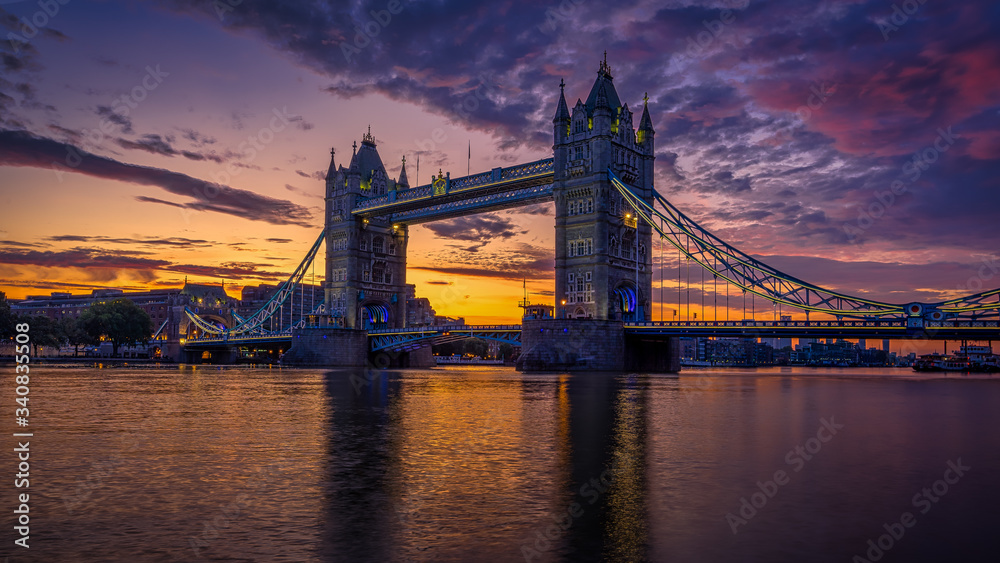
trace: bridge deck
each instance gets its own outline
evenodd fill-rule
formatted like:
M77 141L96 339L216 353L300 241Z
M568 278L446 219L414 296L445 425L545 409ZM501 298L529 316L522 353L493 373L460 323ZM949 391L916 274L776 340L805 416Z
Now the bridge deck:
M1000 340L1000 321L926 321L923 329L909 329L904 320L776 321L671 321L624 323L625 334L654 337L690 336L716 337L811 338L880 338L894 339L917 338L959 340ZM478 337L520 344L521 325L451 325L372 330L368 332L373 350L413 348L425 345L429 342L439 343L473 337ZM291 341L291 335L276 335L235 336L228 338L206 338L186 341L185 347L201 347L236 346L252 344L286 343Z
M361 200L352 211L353 216L366 218L375 217L390 217L395 222L413 224L473 213L509 208L552 199L552 188L554 160L550 158L449 180L439 188L429 184Z

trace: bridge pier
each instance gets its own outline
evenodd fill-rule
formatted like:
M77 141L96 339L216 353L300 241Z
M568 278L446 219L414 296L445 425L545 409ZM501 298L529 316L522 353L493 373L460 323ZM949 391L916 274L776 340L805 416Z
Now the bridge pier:
M622 371L679 372L679 338L651 338L625 335L624 322L592 319L524 319L522 326L522 352L516 367L523 372L558 371Z
M625 339L626 363L625 368L630 371L661 373L676 373L680 371L680 341L679 337L652 338L635 335L628 335Z
M369 360L371 365L379 369L398 368L427 368L436 366L436 362L432 352L432 348L429 343L425 346L407 351L385 350L369 353Z
M549 371L621 371L625 369L624 327L622 322L593 319L523 319L522 324L522 352L517 362L517 368L524 372Z
M184 349L182 353L182 363L191 364L234 364L239 356L239 352L236 347L221 345L206 349Z
M364 367L368 365L368 339L366 330L329 327L307 327L292 330L292 346L282 357L281 363L285 365L306 366Z

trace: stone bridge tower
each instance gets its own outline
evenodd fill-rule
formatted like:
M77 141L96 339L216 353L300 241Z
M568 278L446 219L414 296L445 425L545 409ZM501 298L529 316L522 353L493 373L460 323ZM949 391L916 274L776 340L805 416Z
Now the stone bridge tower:
M586 101L577 100L571 114L566 102L563 83L554 120L554 185L556 244L556 318L591 318L601 320L650 320L652 288L651 247L651 228L636 216L635 212L621 197L608 179L607 171L609 167L628 184L636 188L647 202L652 203L654 151L654 132L645 101L638 129L633 128L633 112L619 99L605 55Z
M358 329L404 327L406 316L405 260L408 234L406 225L394 225L378 217L368 220L354 217L351 212L358 202L374 198L394 200L395 192L409 188L405 168L405 160L398 180L389 179L376 147L376 141L368 129L359 149L356 142L349 167L336 166L333 151L326 181L326 300L328 312L339 326Z

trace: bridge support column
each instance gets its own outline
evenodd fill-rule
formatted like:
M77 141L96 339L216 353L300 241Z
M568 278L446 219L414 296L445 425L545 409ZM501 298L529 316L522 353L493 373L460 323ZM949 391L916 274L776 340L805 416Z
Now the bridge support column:
M362 367L368 366L368 340L366 331L361 330L326 327L309 327L292 330L292 347L282 356L281 363L285 365L302 366Z
M676 337L660 338L655 339L646 337L634 336L626 336L625 341L626 370L633 371L663 373L676 373L680 371L680 339Z
M427 345L416 349L405 351L383 350L369 353L369 363L374 367L379 369L400 368L427 368L436 366L436 361L433 355L431 346Z
M549 371L621 371L625 369L625 336L622 322L592 319L524 319L522 323L522 353L517 362L517 368L524 372Z

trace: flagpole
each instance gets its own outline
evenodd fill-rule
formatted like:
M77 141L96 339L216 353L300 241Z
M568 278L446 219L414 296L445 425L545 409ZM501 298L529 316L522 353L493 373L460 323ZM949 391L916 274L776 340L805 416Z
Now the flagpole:
M471 138L469 141L468 150L467 171L467 176L472 174L471 173Z
M416 178L414 186L416 186L415 187L420 185L419 182L419 151L417 155L416 172Z

